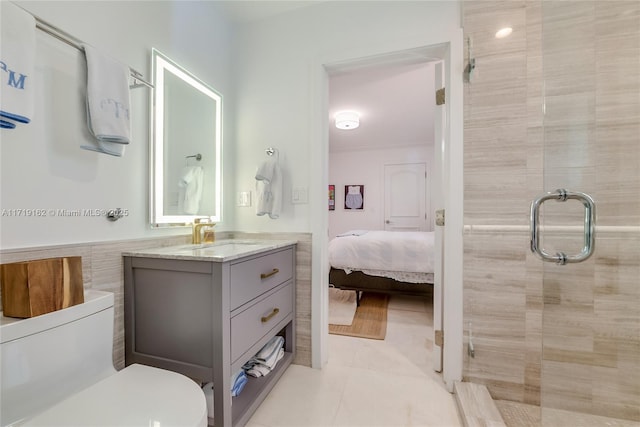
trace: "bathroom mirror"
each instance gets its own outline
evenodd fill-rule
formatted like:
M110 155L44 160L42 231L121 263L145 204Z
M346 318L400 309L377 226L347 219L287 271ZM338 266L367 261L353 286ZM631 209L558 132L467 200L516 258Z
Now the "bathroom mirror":
M153 142L151 146L151 224L156 227L176 225L183 226L193 222L195 218L209 217L215 222L221 221L221 190L222 98L214 89L157 50L152 49L152 62L154 90L152 107L153 115Z

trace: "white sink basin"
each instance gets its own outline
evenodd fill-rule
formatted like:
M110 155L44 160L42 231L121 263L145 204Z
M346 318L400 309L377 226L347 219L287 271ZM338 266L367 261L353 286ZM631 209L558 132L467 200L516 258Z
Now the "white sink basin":
M236 246L259 245L264 245L264 243L256 241L246 240L235 240L233 241L222 241L211 243L194 244L186 245L182 248L191 250L212 248L226 246Z
M141 256L154 258L181 259L190 259L202 261L207 261L224 262L251 255L288 246L296 243L296 241L290 240L231 239L225 239L211 243L193 244L174 246L152 248L133 252L124 252L123 255L128 256Z
M263 242L249 241L240 241L223 241L214 243L196 244L182 246L174 249L171 252L177 255L190 255L198 257L203 257L222 258L239 255L244 255L254 251L258 251L270 248L272 244Z

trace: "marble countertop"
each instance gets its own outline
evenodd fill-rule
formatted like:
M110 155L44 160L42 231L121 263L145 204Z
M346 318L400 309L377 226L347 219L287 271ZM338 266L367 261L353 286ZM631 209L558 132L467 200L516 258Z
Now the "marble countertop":
M267 251L281 248L296 244L297 242L293 240L281 240L230 239L226 240L220 240L213 243L192 244L173 246L123 252L122 256L136 256L152 258L225 262Z

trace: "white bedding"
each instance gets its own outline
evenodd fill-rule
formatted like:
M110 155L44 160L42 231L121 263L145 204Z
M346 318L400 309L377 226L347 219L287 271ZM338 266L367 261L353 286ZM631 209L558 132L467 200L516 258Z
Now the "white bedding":
M362 271L367 275L367 271L388 272L389 274L380 273L375 275L388 277L397 272L412 273L423 273L415 275L416 279L410 281L415 282L426 273L432 277L434 269L434 232L402 232L380 231L368 231L364 233L346 233L331 240L328 249L329 263L331 267L345 270L348 274L352 271Z

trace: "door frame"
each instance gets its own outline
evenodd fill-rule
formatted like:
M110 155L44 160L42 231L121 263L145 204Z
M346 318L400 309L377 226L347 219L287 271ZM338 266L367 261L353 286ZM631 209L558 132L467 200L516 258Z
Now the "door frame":
M443 379L449 392L453 392L454 382L462 380L463 356L463 303L462 286L463 176L463 35L462 29L457 29L439 36L437 40L428 39L391 41L385 46L368 47L347 52L336 52L310 60L310 104L309 108L310 144L310 197L312 241L311 254L312 261L311 278L311 359L313 368L323 368L328 359L328 257L328 211L326 207L326 199L328 180L329 123L328 110L328 67L366 59L381 60L405 51L444 61L446 85L446 123L443 131L444 149L443 182L444 204L447 219L443 268L447 283L443 288L443 329L446 333L443 350Z

